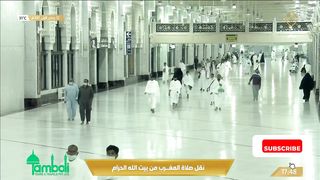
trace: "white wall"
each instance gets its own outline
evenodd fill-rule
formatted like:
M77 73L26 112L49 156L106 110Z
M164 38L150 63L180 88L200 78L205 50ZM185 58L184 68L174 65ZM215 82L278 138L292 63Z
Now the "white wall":
M124 66L125 44L124 45L125 39L125 32L123 31L124 27L123 28L123 23L125 20L125 16L121 16L121 14L125 14L122 11L125 4L131 3L132 2L124 1L118 1L118 5L116 7L118 8L116 12L115 13L115 27L117 27L115 33L116 38L115 38L117 43L116 56L114 59L115 67L115 80L124 80L125 77ZM128 25L129 27L130 28L126 30L131 30L131 25ZM131 21L131 18L129 18L130 20L128 21Z
M226 43L226 33L175 33L154 33L150 35L150 43L155 44L163 44L170 43L174 44L183 43L208 43L212 44L219 43ZM258 44L256 43L265 44L285 43L306 42L312 42L310 35L309 37L309 32L294 32L272 33L255 33L234 33L238 35L237 43L253 43Z
M149 42L149 33L148 35L149 28L149 24L147 23L151 23L150 21L151 15L151 11L153 11L155 6L155 2L153 1L143 1L144 5L144 32L145 32L143 36L143 47L141 55L140 75L147 74L149 74L150 59L151 59L150 55L150 50L151 48Z
M24 109L24 22L17 21L17 15L23 14L23 2L13 1L1 1L1 55L1 115L3 115L14 112L19 111Z
M36 23L34 22L27 22L22 24L24 24L24 34L25 42L24 47L25 51L24 68L24 98L38 98L37 89L37 42L36 27ZM25 1L23 2L24 6L23 10L24 14L34 14L35 10L36 9L33 1Z

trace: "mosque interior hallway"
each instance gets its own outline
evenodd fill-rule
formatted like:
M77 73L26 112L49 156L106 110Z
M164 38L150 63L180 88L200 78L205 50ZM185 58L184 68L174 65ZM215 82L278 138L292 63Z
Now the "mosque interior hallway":
M155 113L151 114L147 101L147 96L143 94L146 82L139 83L95 94L92 110L92 123L88 125L80 125L80 118L78 112L75 121L68 121L64 102L48 105L38 108L8 115L1 117L1 179L41 179L41 177L31 177L30 168L23 162L33 150L37 150L37 154L42 157L49 157L51 153L62 154L66 151L66 147L71 144L78 144L81 158L105 158L105 147L110 144L116 144L120 149L119 159L236 159L226 177L117 177L118 180L176 179L191 180L231 179L252 180L272 179L271 174L278 166L285 166L290 162L294 162L298 165L304 167L304 179L320 179L320 175L318 171L320 167L320 128L314 92L312 93L309 104L302 101L302 91L298 90L301 78L299 73L289 74L290 63L266 59L266 63L261 65L262 85L258 102L252 101L252 90L248 83L250 75L244 75L241 65L232 65L233 70L224 79L226 86L226 98L221 111L215 111L210 104L207 92L200 92L198 87L197 74L193 73L195 84L188 101L184 92L177 108L173 110L169 107L168 86L159 81L161 96L161 102ZM252 136L266 134L273 135L309 135L312 141L311 153L302 158L255 158L252 154ZM57 157L56 162L63 161L62 157ZM14 172L19 168L19 173Z

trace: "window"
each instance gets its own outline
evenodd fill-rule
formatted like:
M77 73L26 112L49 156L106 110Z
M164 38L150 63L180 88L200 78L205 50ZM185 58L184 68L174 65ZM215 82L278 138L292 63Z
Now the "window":
M52 62L51 66L52 70L52 88L58 88L63 86L63 54L58 52L53 52L52 55Z
M47 88L46 74L47 72L46 65L47 67L47 54L45 52L41 52L40 66L41 66L40 72L41 76L41 90L46 90Z
M52 63L51 61L52 79L52 88L58 88L63 86L63 55L61 41L61 29L59 26L59 22L57 22L55 30L56 30L56 37L53 51L51 57Z
M67 63L68 65L67 70L68 75L67 77L69 83L71 79L74 79L74 50L73 52L72 45L73 39L71 36L71 41L69 49L70 49L67 53Z

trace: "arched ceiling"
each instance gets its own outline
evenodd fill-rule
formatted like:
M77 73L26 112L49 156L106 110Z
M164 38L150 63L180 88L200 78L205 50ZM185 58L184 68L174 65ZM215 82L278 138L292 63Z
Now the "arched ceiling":
M259 20L267 21L271 21L276 18L278 21L282 21L286 17L288 16L288 13L293 12L296 14L299 21L309 21L314 16L316 4L319 4L319 0L295 0L287 1L289 0L267 1L245 1L237 0L239 1L224 0L202 1L204 0L188 1L177 0L175 1L165 1L161 0L156 2L160 6L174 6L178 10L187 10L188 13L197 13L203 15L207 15L216 16L220 15L223 19L227 19L228 21ZM234 4L237 8L232 8Z

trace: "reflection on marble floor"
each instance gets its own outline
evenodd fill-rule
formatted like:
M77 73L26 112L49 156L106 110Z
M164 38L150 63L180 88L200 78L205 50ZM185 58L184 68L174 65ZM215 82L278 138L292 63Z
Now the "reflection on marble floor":
M38 156L48 162L51 154L55 154L57 162L61 161L68 144L78 144L81 158L104 158L106 145L114 144L120 147L120 153L119 158L124 159L142 158L147 159L208 159L231 158L235 161L227 177L117 177L117 180L139 180L160 179L167 180L171 179L196 180L230 179L253 180L260 180L275 179L270 176L278 166L286 166L290 161L304 167L304 177L299 179L314 180L320 179L318 171L320 167L320 129L316 103L313 92L309 103L303 103L302 98L302 92L298 88L301 78L300 74L289 74L288 68L290 64L277 61L267 63L261 66L262 74L262 86L259 102L253 102L251 87L247 84L249 76L242 73L241 65L233 65L233 70L225 80L226 86L226 97L222 111L216 112L209 104L208 93L200 93L196 80L189 101L184 94L177 109L173 110L169 107L168 86L159 82L161 90L161 104L153 115L150 111L147 102L147 98L143 93L146 83L144 82L96 94L93 102L92 121L90 125L80 125L79 114L78 113L75 122L67 121L67 115L64 103L53 104L27 111L1 117L1 179L7 180L34 179L60 179L56 177L33 177L29 166L24 162L34 149ZM313 145L312 152L303 158L256 158L252 156L251 145L252 136L258 134L276 134L280 135L293 134L301 134L310 136Z

